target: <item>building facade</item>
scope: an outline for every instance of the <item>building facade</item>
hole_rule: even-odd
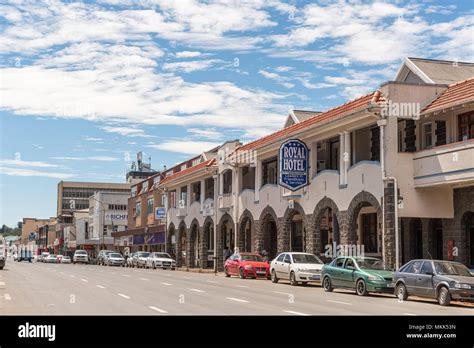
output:
[[[26,218],[23,218],[22,223],[22,225],[21,244],[25,245],[28,244],[36,239],[36,235],[38,232],[38,228],[43,225],[49,222],[49,219]]]
[[[215,258],[218,270],[223,268],[223,248],[228,247],[234,250],[266,252],[271,258],[284,251],[308,251],[324,257],[334,257],[338,252],[361,251],[367,256],[381,257],[392,268],[416,257],[429,257],[459,261],[472,266],[474,261],[474,64],[438,61],[409,58],[404,62],[394,81],[385,82],[374,92],[324,112],[316,112],[306,117],[290,117],[282,130],[246,144],[232,141],[166,171],[158,186],[165,194],[167,238],[167,249],[176,252],[178,266],[210,268]],[[309,183],[301,188],[292,191],[281,184],[281,155],[279,151],[282,144],[295,139],[308,147],[305,169]]]

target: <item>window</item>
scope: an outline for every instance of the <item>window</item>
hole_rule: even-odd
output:
[[[423,145],[422,143],[423,148],[429,148],[433,146],[433,126],[431,122],[427,123],[422,124],[422,137]]]
[[[162,194],[161,197],[161,204],[164,208],[165,204],[165,200],[166,198],[165,194]]]
[[[242,168],[242,189],[249,189],[253,190],[255,187],[255,167],[247,166]]]
[[[404,152],[404,130],[405,129],[402,128],[398,129],[398,152]]]
[[[352,268],[350,269],[355,269],[355,267],[353,259],[349,258],[348,258],[346,262],[345,267],[347,269]]]
[[[169,205],[170,203],[169,207],[172,208],[176,208],[176,191],[171,191],[170,194],[170,198]]]
[[[214,199],[214,180],[211,176],[211,178],[207,178],[205,181],[205,199],[211,198],[209,199]]]
[[[149,198],[147,201],[147,214],[151,214],[153,213],[154,205],[154,198]]]
[[[137,217],[141,216],[141,202],[137,202],[136,205],[136,212],[135,216]]]
[[[200,201],[201,193],[201,183],[199,182],[197,182],[192,184],[192,202],[198,202]]]
[[[283,262],[284,258],[286,254],[281,254],[277,259],[278,262]]]
[[[470,139],[474,139],[474,112],[463,114],[462,114],[458,116],[459,134],[459,141],[464,141]]]
[[[225,170],[222,175],[223,179],[223,194],[228,194],[232,193],[232,171],[230,170]]]
[[[364,245],[364,251],[371,253],[377,253],[377,213],[371,213],[369,214],[361,214],[362,224],[362,241]]]
[[[421,269],[421,274],[432,274],[433,272],[432,262],[430,261],[425,261]]]
[[[421,270],[422,262],[423,261],[413,261],[411,264],[406,267],[403,271],[403,273],[412,273],[419,274]]]
[[[262,162],[262,186],[266,185],[267,184],[272,184],[276,185],[277,183],[277,158],[275,157],[273,158]]]
[[[345,258],[337,258],[335,261],[334,265],[336,266],[334,267],[340,267],[342,268],[344,264]]]
[[[187,204],[187,186],[182,186],[180,192],[180,197],[179,206],[180,208],[184,208]]]
[[[339,137],[335,137],[330,139],[317,143],[317,171],[318,173],[324,170],[339,170]]]
[[[284,259],[284,263],[291,263],[291,258],[289,254],[286,254]]]

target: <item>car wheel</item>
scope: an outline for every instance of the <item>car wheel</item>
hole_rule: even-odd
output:
[[[292,271],[290,274],[290,284],[293,286],[297,286],[298,284],[298,282],[297,282],[295,273]]]
[[[229,268],[225,267],[224,272],[226,277],[230,277],[230,275],[228,271],[228,269]]]
[[[331,280],[328,276],[324,278],[323,283],[323,287],[326,292],[332,292],[334,289],[332,285],[332,281]]]
[[[444,286],[440,288],[438,292],[438,303],[442,306],[449,306],[451,301],[451,296],[448,289]]]
[[[271,272],[271,281],[274,283],[278,283],[278,279],[279,280],[274,269]]]
[[[365,281],[361,279],[359,279],[356,284],[356,291],[357,295],[362,296],[366,296],[368,293],[366,287]]]
[[[309,283],[307,282],[302,282],[302,285],[305,286]]]
[[[407,290],[404,284],[403,283],[399,283],[396,288],[395,294],[399,300],[403,300],[403,301],[407,300],[408,296]]]
[[[245,275],[244,270],[243,268],[239,268],[239,275],[241,279],[245,279],[246,278]]]

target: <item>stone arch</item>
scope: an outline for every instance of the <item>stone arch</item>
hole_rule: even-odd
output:
[[[281,224],[274,210],[270,206],[266,206],[263,210],[258,221],[257,221],[255,225],[256,231],[255,229],[256,235],[255,248],[257,252],[262,252],[265,250],[270,258],[275,257],[278,252],[278,246],[283,243],[278,243],[278,240],[280,233],[278,226]]]
[[[304,239],[306,226],[305,227],[306,218],[304,210],[298,202],[294,202],[294,208],[287,207],[284,214],[282,221],[283,221],[283,228],[280,232],[279,239],[278,237],[279,243],[278,248],[279,252],[287,251],[305,251],[305,243]],[[299,245],[295,246],[292,242],[293,217],[298,214],[302,217],[302,226],[301,224],[302,231],[301,250]],[[294,238],[293,242],[297,242],[296,238]]]
[[[360,211],[364,207],[371,206],[375,208],[377,216],[377,235],[381,232],[382,213],[382,209],[380,204],[376,197],[370,193],[366,191],[361,191],[353,198],[350,204],[346,214],[346,218],[342,225],[341,232],[341,244],[359,244],[357,240],[357,221]],[[376,242],[378,245],[378,238],[376,238]]]
[[[458,248],[462,249],[459,253],[461,257],[461,262],[463,262],[470,267],[474,267],[474,211],[466,210],[461,216],[461,243],[459,243]],[[464,248],[461,247],[464,246]]]
[[[335,215],[335,221],[333,221],[333,242],[340,243],[340,229],[342,222],[342,215],[336,203],[330,198],[325,196],[317,203],[314,209],[311,219],[308,219],[307,225],[313,224],[312,228],[307,228],[313,233],[308,233],[307,240],[308,250],[318,255],[324,251],[324,243],[328,243],[328,241],[322,241],[321,220],[329,207],[333,214],[333,219]]]
[[[191,223],[188,231],[187,240],[187,253],[186,251],[187,257],[186,256],[187,263],[187,267],[192,268],[199,267],[199,260],[201,256],[199,251],[200,237],[200,229],[198,219],[194,218]]]
[[[235,224],[231,216],[226,212],[221,218],[217,226],[216,232],[216,238],[217,262],[218,270],[223,270],[224,259],[223,254],[225,246],[228,246],[232,252],[235,245],[231,245],[236,241],[233,241]]]
[[[171,222],[168,226],[166,240],[166,251],[174,258],[176,258],[176,239],[177,241],[176,234],[176,230],[175,226],[173,222]],[[174,241],[175,239],[175,242],[173,246],[172,240],[173,240],[172,236],[175,236]]]
[[[251,213],[248,209],[245,209],[241,216],[239,220],[238,227],[238,238],[237,245],[240,251],[245,251],[250,252],[254,247],[253,243],[255,239],[255,232],[254,221],[253,217]],[[250,228],[248,231],[246,228],[250,223]]]
[[[213,219],[209,216],[207,216],[204,221],[201,230],[201,245],[200,249],[202,257],[200,261],[201,265],[199,266],[202,268],[208,268],[211,264],[207,258],[208,254],[208,250],[214,249],[214,223]],[[211,234],[212,231],[212,236]]]
[[[186,225],[184,221],[181,221],[178,226],[177,234],[176,247],[176,259],[177,267],[181,267],[185,265],[186,265],[186,258],[187,232]]]

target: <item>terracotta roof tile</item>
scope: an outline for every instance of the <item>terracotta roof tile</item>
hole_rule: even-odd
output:
[[[246,144],[238,148],[237,151],[242,151],[257,148],[286,137],[292,134],[319,123],[342,115],[348,112],[353,111],[363,107],[367,107],[371,102],[376,103],[382,103],[385,99],[378,90],[367,95],[351,101],[329,110],[321,113],[301,122],[290,126],[269,135]]]
[[[207,167],[209,167],[215,164],[217,160],[213,159],[208,160],[200,163],[194,166],[186,168],[187,169],[182,170],[164,178],[165,179],[161,180],[160,185],[161,186],[166,183],[168,183],[179,178],[196,172]]]
[[[437,98],[434,100],[423,109],[422,112],[424,114],[439,110],[460,104],[464,102],[474,101],[474,77],[452,84]]]

